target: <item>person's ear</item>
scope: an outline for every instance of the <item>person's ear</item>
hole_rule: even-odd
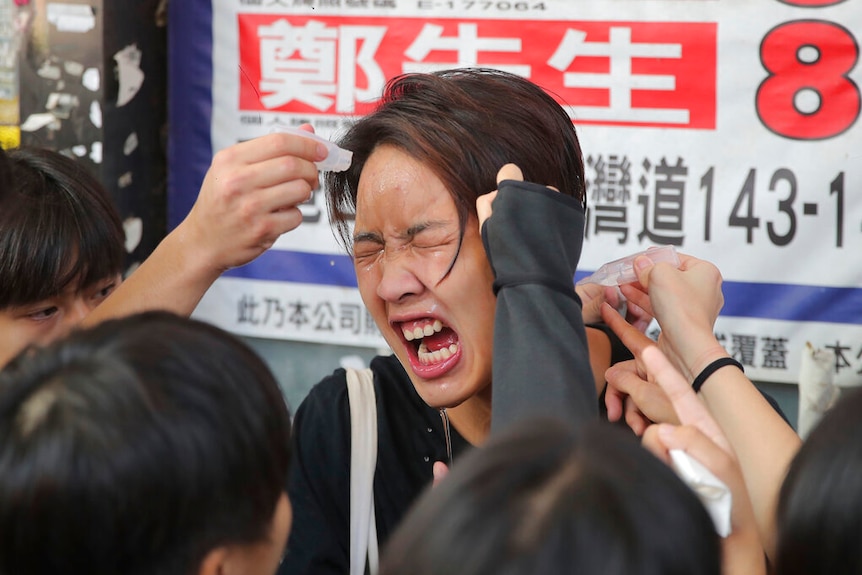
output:
[[[228,547],[224,546],[220,546],[213,549],[208,552],[201,563],[197,573],[200,575],[226,575],[228,572],[226,568],[230,553]]]

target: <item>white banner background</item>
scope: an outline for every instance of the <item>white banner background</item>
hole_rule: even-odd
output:
[[[292,3],[213,0],[212,89],[212,151],[271,131],[273,122],[294,125],[310,121],[323,136],[334,136],[376,96],[384,77],[418,68],[464,65],[515,66],[569,103],[587,161],[589,223],[580,267],[586,272],[610,260],[671,240],[680,251],[715,262],[725,276],[726,307],[715,330],[753,379],[795,383],[805,342],[836,349],[836,382],[848,386],[862,379],[862,131],[858,118],[862,13],[858,0],[797,6],[777,1],[583,0],[577,2],[361,1]],[[268,262],[231,272],[209,291],[195,314],[243,335],[378,347],[385,345],[365,312],[347,271],[349,264],[328,227],[322,193],[302,208],[308,221],[275,244]],[[585,76],[564,77],[582,65]],[[817,122],[790,123],[806,114]],[[340,271],[337,279],[327,277],[329,268]],[[657,120],[648,110],[665,109]]]

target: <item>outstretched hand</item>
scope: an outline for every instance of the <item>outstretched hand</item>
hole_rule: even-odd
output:
[[[206,175],[194,206],[180,226],[188,243],[196,249],[200,260],[221,271],[248,263],[272,246],[279,236],[297,227],[303,219],[298,205],[310,198],[312,192],[318,185],[318,171],[313,162],[325,159],[327,151],[324,145],[309,138],[283,133],[273,133],[225,148],[216,154]]]
[[[661,330],[658,342],[660,348],[689,381],[715,358],[726,355],[726,351],[714,336],[713,328],[724,301],[721,289],[722,277],[717,267],[710,262],[679,253],[681,265],[677,268],[668,263],[654,263],[646,256],[635,258],[634,267],[638,278],[637,282],[621,286],[621,290],[630,303],[640,307],[657,320]]]
[[[651,377],[642,360],[642,355],[647,348],[656,346],[655,342],[627,322],[606,302],[602,307],[602,316],[605,322],[617,335],[625,346],[631,351],[635,359],[613,365],[605,373],[606,384],[605,403],[609,420],[617,422],[624,414],[626,423],[638,435],[642,435],[649,425],[654,422],[677,423],[677,417],[670,400],[664,391]]]
[[[738,461],[729,441],[706,407],[698,398],[685,379],[655,345],[642,349],[639,358],[649,378],[664,391],[679,419],[681,426],[660,424],[649,427],[643,437],[643,445],[661,459],[670,464],[669,450],[680,449],[702,464],[724,483],[730,491],[732,500],[731,519],[731,534],[723,541],[723,572],[729,574],[740,573],[761,574],[766,572],[764,549],[758,533],[758,529],[750,497]]]
[[[225,270],[248,263],[268,249],[280,235],[297,227],[303,218],[297,205],[307,200],[318,183],[318,172],[313,162],[326,158],[327,150],[323,144],[299,135],[276,133],[230,146],[215,155],[194,205],[188,215],[156,248],[137,270],[85,319],[85,324],[92,325],[105,319],[153,309],[165,309],[181,315],[190,314],[213,283]]]

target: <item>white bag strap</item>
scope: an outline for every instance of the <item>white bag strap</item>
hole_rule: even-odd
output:
[[[377,460],[377,421],[373,374],[369,368],[360,370],[346,368],[351,420],[350,515],[350,575],[365,575],[366,557],[370,575],[377,575],[379,565],[377,536],[374,503],[373,483]]]

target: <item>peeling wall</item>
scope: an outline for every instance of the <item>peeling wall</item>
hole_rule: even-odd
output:
[[[123,217],[130,269],[147,256],[165,234],[166,192],[166,28],[159,0],[99,0],[54,2],[49,0],[0,0],[0,122],[10,134],[16,120],[20,127],[20,144],[50,147],[75,158],[92,169],[112,194]],[[18,77],[17,119],[12,98],[3,100],[13,83],[3,82],[12,74]],[[0,142],[6,147],[15,144],[14,137],[5,138],[0,126]],[[9,73],[3,62],[17,62],[17,69]],[[17,60],[2,57],[17,51]]]

